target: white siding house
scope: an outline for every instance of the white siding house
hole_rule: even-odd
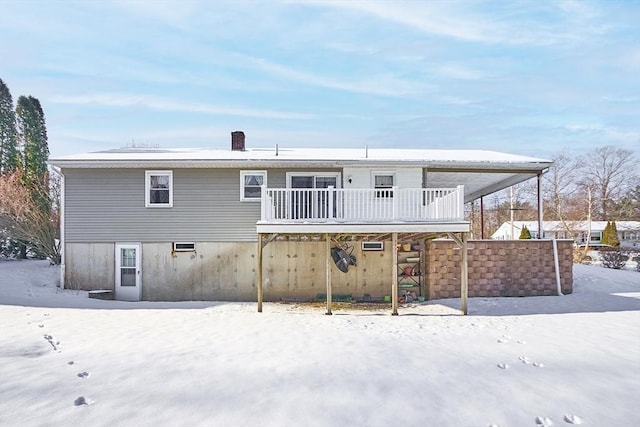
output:
[[[592,221],[590,227],[587,221],[568,221],[564,222],[556,221],[544,221],[544,229],[543,238],[556,239],[570,239],[574,240],[576,244],[580,245],[584,244],[595,245],[601,244],[604,230],[608,221]],[[533,238],[538,238],[538,223],[535,221],[514,221],[513,223],[505,221],[490,238],[500,240],[518,239],[522,228],[526,226],[529,230]],[[626,248],[640,248],[640,221],[615,221],[621,247]],[[590,228],[590,235],[588,239],[588,232]]]

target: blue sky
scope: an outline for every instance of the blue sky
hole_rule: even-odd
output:
[[[0,0],[0,76],[10,88],[15,102],[20,95],[36,96],[45,110],[51,156],[137,145],[168,147],[229,147],[231,130],[244,130],[248,147],[393,147],[486,149],[549,158],[563,149],[575,154],[609,144],[638,151],[640,131],[640,0],[624,1],[330,1],[78,1]]]

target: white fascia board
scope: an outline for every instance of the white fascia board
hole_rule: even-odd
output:
[[[416,223],[394,223],[376,224],[372,223],[368,224],[340,223],[324,223],[316,224],[294,223],[269,223],[257,222],[257,233],[278,233],[301,234],[334,233],[391,233],[395,232],[402,233],[425,233],[464,232],[470,232],[470,222]]]
[[[320,167],[392,167],[407,166],[439,169],[486,170],[539,171],[550,166],[552,162],[547,160],[495,152],[490,152],[479,150],[430,150],[408,149],[371,149],[368,156],[364,154],[364,150],[354,149],[286,149],[282,148],[277,155],[273,150],[257,149],[242,151],[233,151],[221,149],[197,149],[115,150],[80,154],[50,159],[50,164],[66,168],[133,168],[156,167],[230,168],[239,167],[288,168],[299,167],[303,168]]]
[[[379,160],[370,160],[364,159],[360,161],[326,160],[311,159],[307,160],[293,159],[288,160],[244,159],[240,160],[182,159],[129,159],[100,160],[80,159],[51,159],[48,164],[62,168],[100,168],[104,169],[121,168],[329,168],[362,167],[388,168],[403,167],[418,167],[433,171],[466,171],[473,172],[494,171],[519,173],[526,172],[541,172],[548,168],[552,163],[521,163],[481,162],[460,162],[450,163],[445,166],[422,160],[405,160],[401,161]]]

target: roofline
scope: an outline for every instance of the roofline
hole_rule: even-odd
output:
[[[218,160],[203,159],[155,160],[141,160],[137,159],[125,160],[51,159],[48,164],[62,168],[103,168],[107,169],[116,168],[274,168],[299,167],[303,168],[316,167],[332,167],[336,168],[353,167],[397,167],[400,163],[404,166],[426,168],[433,171],[441,172],[516,173],[527,173],[535,175],[549,168],[554,162],[519,162],[497,161],[466,161],[394,160],[374,160],[370,159],[354,160],[324,160],[312,159],[308,160],[294,159],[263,159],[249,160],[245,159],[237,160],[226,159]]]

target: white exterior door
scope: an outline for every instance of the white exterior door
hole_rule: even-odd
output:
[[[291,201],[292,211],[292,218],[298,219],[330,218],[336,216],[336,198],[334,193],[333,200],[333,212],[328,211],[330,204],[328,195],[324,192],[317,192],[310,191],[306,192],[293,192]],[[326,189],[330,187],[338,188],[339,180],[339,173],[288,173],[287,176],[289,189]]]
[[[115,251],[115,264],[116,269],[115,274],[115,294],[117,300],[132,301],[137,301],[141,300],[142,291],[141,286],[141,244],[116,244]]]

